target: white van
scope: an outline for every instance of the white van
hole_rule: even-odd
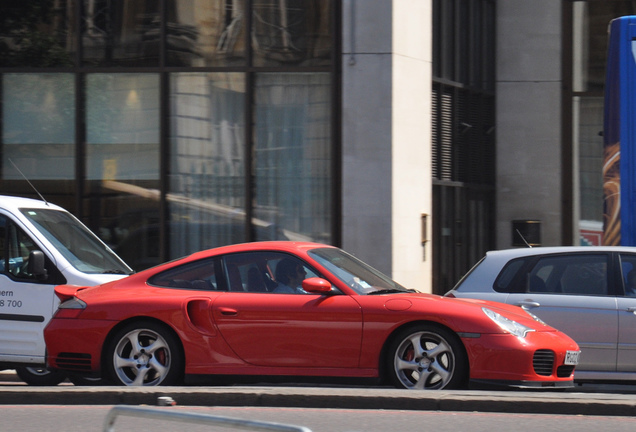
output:
[[[43,201],[0,195],[0,369],[15,369],[22,380],[33,385],[55,385],[64,380],[67,376],[45,370],[45,343],[43,337],[43,330],[57,308],[59,300],[54,293],[54,287],[61,284],[96,285],[124,277],[134,272],[115,253],[77,219],[63,208]]]

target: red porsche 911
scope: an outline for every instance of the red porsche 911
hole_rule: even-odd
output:
[[[183,382],[196,383],[211,376],[344,377],[385,379],[397,387],[411,389],[447,389],[489,384],[516,387],[570,387],[580,351],[575,341],[517,307],[488,301],[447,298],[406,289],[378,271],[336,247],[312,243],[264,242],[235,245],[203,251],[97,287],[58,286],[55,291],[62,303],[45,330],[48,368],[103,378],[118,385],[175,385]]]

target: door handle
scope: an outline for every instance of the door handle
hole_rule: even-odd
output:
[[[636,307],[628,307],[627,310],[629,312],[631,312],[635,314],[636,316]]]
[[[516,305],[521,307],[525,309],[529,309],[533,308],[540,307],[540,303],[538,302],[527,300],[526,301],[522,301],[515,304]]]
[[[224,307],[220,307],[219,310],[222,316],[234,316],[238,315],[238,311],[236,309],[232,308]]]

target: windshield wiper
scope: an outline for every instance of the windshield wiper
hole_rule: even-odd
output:
[[[113,269],[109,270],[107,270],[102,273],[104,274],[127,274],[127,273],[121,270]]]
[[[378,295],[382,294],[399,293],[415,292],[415,290],[409,289],[398,289],[392,288],[394,289],[382,289],[371,292],[366,295]]]

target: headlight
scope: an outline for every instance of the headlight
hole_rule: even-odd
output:
[[[494,322],[502,329],[507,332],[512,334],[518,337],[525,338],[528,332],[533,332],[535,330],[526,326],[509,319],[496,312],[493,311],[485,307],[482,307],[482,311]]]
[[[528,310],[524,308],[521,308],[536,321],[543,325],[547,325],[542,319],[532,313]]]

